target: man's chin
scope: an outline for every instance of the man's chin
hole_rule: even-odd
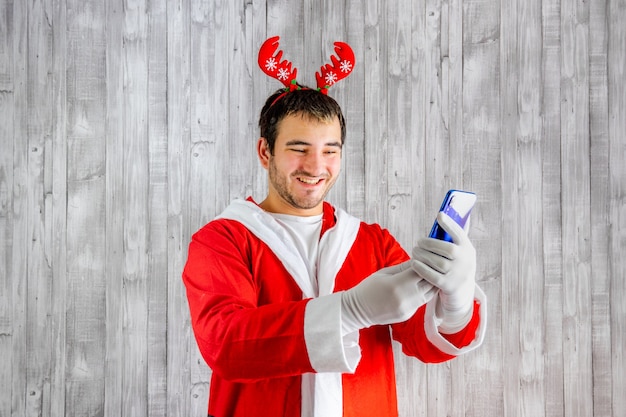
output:
[[[294,202],[292,205],[296,208],[302,210],[311,210],[317,208],[321,204],[323,200],[315,200],[317,201],[298,202]]]
[[[300,198],[291,200],[291,204],[294,208],[302,210],[310,210],[314,209],[318,207],[323,203],[324,197],[320,197],[312,198]]]

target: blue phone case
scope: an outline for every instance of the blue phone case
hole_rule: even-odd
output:
[[[446,195],[439,211],[442,211],[452,218],[458,224],[464,228],[469,218],[476,199],[475,193],[459,190],[449,190]],[[432,228],[429,237],[452,242],[452,237],[435,221]]]

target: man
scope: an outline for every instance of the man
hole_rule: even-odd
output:
[[[346,131],[343,113],[334,99],[316,90],[305,88],[287,92],[281,90],[269,97],[261,113],[257,152],[261,164],[268,172],[268,195],[258,203],[251,199],[233,201],[222,214],[199,230],[190,242],[189,257],[183,274],[196,340],[204,358],[213,371],[209,401],[209,415],[217,417],[248,416],[377,416],[397,416],[397,405],[391,337],[401,343],[404,353],[426,362],[443,362],[480,345],[484,332],[486,308],[483,292],[475,285],[475,251],[463,229],[442,213],[437,219],[455,243],[423,238],[413,252],[413,261],[388,232],[375,224],[366,224],[323,201],[339,175]]]

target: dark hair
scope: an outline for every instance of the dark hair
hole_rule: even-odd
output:
[[[301,89],[285,93],[285,89],[281,89],[272,94],[266,101],[261,111],[259,121],[260,135],[267,140],[269,152],[273,154],[275,141],[277,136],[277,125],[283,118],[290,115],[299,114],[320,121],[331,121],[337,116],[341,129],[341,137],[342,145],[345,141],[346,131],[345,119],[339,105],[333,98],[318,91],[301,85]]]

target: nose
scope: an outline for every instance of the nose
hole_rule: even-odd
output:
[[[324,170],[324,155],[320,152],[309,152],[304,159],[303,164],[303,170],[309,175],[313,177],[319,176],[323,174]]]

